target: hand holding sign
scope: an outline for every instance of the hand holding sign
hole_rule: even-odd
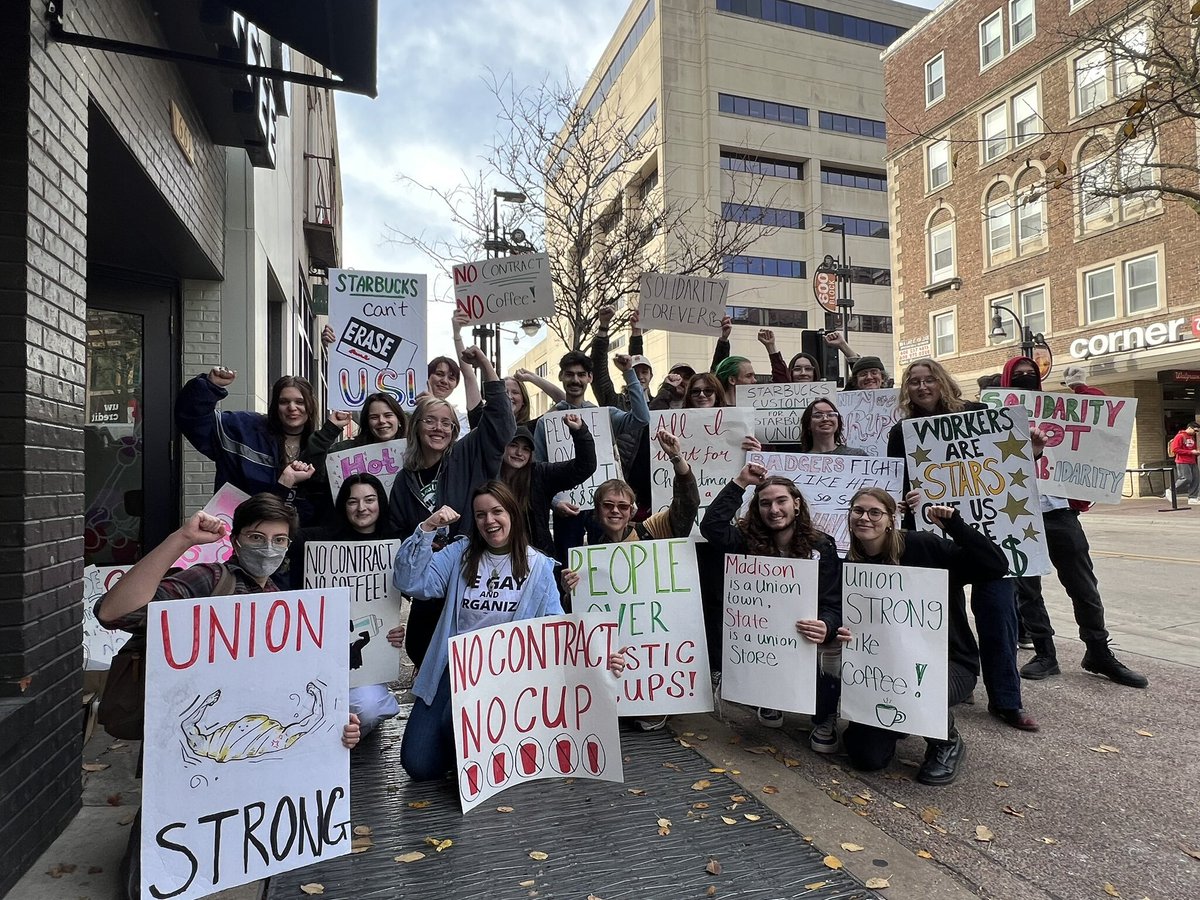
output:
[[[360,721],[358,715],[350,712],[348,724],[343,727],[342,734],[342,745],[348,749],[353,749],[359,742],[361,738],[361,732]]]
[[[828,626],[823,620],[817,619],[804,619],[795,621],[797,632],[810,642],[816,644],[824,643],[828,634]]]
[[[458,512],[448,505],[444,505],[426,519],[421,525],[421,529],[427,532],[433,532],[437,531],[441,528],[451,525],[459,520],[460,516]]]

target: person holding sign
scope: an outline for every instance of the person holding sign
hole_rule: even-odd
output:
[[[359,418],[360,427],[357,435],[350,439],[340,439],[346,427],[353,421],[350,413],[342,411],[331,411],[326,423],[309,438],[305,456],[316,469],[316,473],[319,478],[325,473],[325,458],[330,453],[376,443],[383,443],[406,437],[408,429],[408,418],[394,396],[386,392],[379,392],[368,395],[363,403]]]
[[[841,562],[833,538],[813,527],[807,503],[793,481],[779,476],[768,477],[766,468],[756,463],[747,463],[735,478],[723,488],[708,508],[700,524],[701,533],[713,547],[726,553],[806,559],[819,558],[817,619],[796,621],[797,632],[810,642],[817,644],[829,643],[838,638],[842,624],[841,583]],[[836,705],[828,706],[820,696],[815,724],[823,735],[832,730],[831,718]],[[780,728],[783,724],[783,712],[776,709],[759,708],[759,722],[767,727]],[[736,519],[748,487],[755,487],[746,517]]]
[[[1007,560],[1001,549],[980,532],[970,527],[951,506],[930,506],[929,513],[948,537],[915,530],[902,530],[897,519],[897,502],[881,488],[865,488],[854,494],[849,508],[850,544],[847,561],[900,566],[949,570],[949,653],[948,706],[952,708],[972,695],[979,672],[979,651],[965,614],[964,584],[981,577],[1001,579],[1007,571]],[[851,721],[843,734],[843,745],[854,767],[871,772],[886,767],[894,756],[896,742],[903,736],[896,732]],[[927,785],[944,785],[955,781],[967,752],[950,711],[947,741],[927,739],[927,750],[916,780]],[[916,508],[921,499],[919,491],[911,491],[906,498],[908,508]]]
[[[693,375],[687,382],[684,391],[684,400],[682,408],[689,409],[693,408],[704,409],[730,406],[724,389],[720,381],[713,374],[705,372]]]
[[[454,769],[455,740],[451,712],[449,640],[454,636],[496,624],[562,614],[559,593],[554,580],[554,561],[530,546],[520,502],[504,482],[489,481],[474,489],[469,508],[472,512],[468,539],[457,539],[435,554],[434,536],[461,521],[458,511],[444,505],[422,522],[397,551],[393,577],[396,588],[419,602],[443,601],[429,655],[420,668],[412,689],[416,699],[401,745],[401,764],[414,781],[438,780]],[[618,676],[626,664],[620,653],[611,654],[608,669]]]
[[[801,417],[801,427],[800,452],[831,455],[870,456],[867,452],[860,448],[847,446],[840,412],[831,400],[821,399],[813,402],[806,407]]]

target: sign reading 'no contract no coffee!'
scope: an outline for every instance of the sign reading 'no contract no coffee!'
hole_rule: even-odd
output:
[[[554,301],[548,254],[541,253],[494,258],[455,266],[453,272],[456,305],[458,310],[466,313],[471,323],[492,323],[552,317],[554,313]]]

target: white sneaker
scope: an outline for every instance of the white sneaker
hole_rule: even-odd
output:
[[[840,748],[840,740],[836,726],[836,717],[831,716],[816,724],[810,736],[810,746],[813,751],[820,754],[833,754],[838,752]]]
[[[771,728],[782,728],[784,719],[783,712],[777,709],[759,707],[757,711],[757,718],[760,725]]]
[[[667,721],[667,716],[656,719],[635,719],[635,723],[636,727],[645,732],[661,730],[665,725]]]
[[[1187,502],[1191,505],[1200,505],[1200,498],[1189,498]]]

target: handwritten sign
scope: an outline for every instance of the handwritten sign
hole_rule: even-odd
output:
[[[607,671],[608,657],[618,649],[612,616],[561,615],[494,625],[450,638],[450,670],[459,795],[464,813],[501,791],[516,784],[555,777],[579,777],[623,782],[623,767],[617,721],[616,678]]]
[[[724,486],[735,477],[744,465],[745,453],[741,446],[743,439],[755,432],[755,410],[736,407],[711,409],[684,409],[653,413],[646,440],[651,440],[651,482],[653,507],[658,510],[668,507],[673,497],[674,467],[652,436],[662,427],[679,439],[680,454],[689,464],[696,479],[700,497],[700,506],[691,536],[701,541],[698,524],[709,505]]]
[[[860,457],[824,454],[760,453],[747,453],[747,461],[758,463],[767,469],[768,476],[783,476],[792,480],[805,498],[815,527],[831,536],[843,554],[849,549],[848,513],[851,499],[858,490],[867,487],[881,487],[899,501],[903,495],[904,461],[885,457]]]
[[[368,393],[388,392],[404,407],[413,408],[417,393],[425,387],[427,354],[426,320],[427,278],[422,274],[403,274],[329,269],[329,323],[335,335],[335,343],[330,347],[327,376],[329,389],[328,406],[332,410],[358,411]]]
[[[1102,503],[1120,503],[1127,462],[1137,410],[1137,400],[1133,398],[1024,391],[1012,387],[983,390],[980,400],[992,407],[1022,407],[1030,414],[1031,422],[1048,437],[1044,454],[1036,463],[1040,490],[1049,495]]]
[[[231,536],[233,515],[238,505],[249,499],[249,495],[226,482],[202,508],[205,513],[221,520],[227,526],[227,534],[219,540],[208,544],[193,546],[174,562],[174,567],[187,568],[200,563],[221,563],[229,559],[232,554]]]
[[[916,517],[919,530],[941,532],[926,514],[929,505],[955,506],[966,522],[988,536],[1007,554],[1011,576],[1048,574],[1051,570],[1043,521],[1037,495],[1028,417],[1023,411],[999,408],[904,420],[902,425],[911,486],[922,491],[922,502]]]
[[[590,612],[617,613],[618,645],[626,650],[627,664],[617,702],[618,713],[630,716],[657,716],[713,710],[713,701],[694,543],[686,538],[584,546],[571,549],[569,567],[582,576],[574,595],[575,608]]]
[[[325,463],[331,495],[335,500],[345,480],[355,474],[370,474],[379,479],[389,496],[396,478],[403,468],[403,459],[407,444],[405,438],[391,441],[370,443],[327,454]]]
[[[563,493],[568,500],[583,509],[593,509],[595,489],[606,480],[623,478],[619,455],[614,443],[608,407],[587,407],[546,413],[541,420],[545,433],[548,461],[555,462],[575,459],[574,444],[564,418],[571,413],[580,416],[594,437],[597,462],[596,469],[588,480]]]
[[[872,456],[885,456],[889,431],[899,419],[899,389],[877,389],[879,390],[847,391],[839,392],[833,400],[841,416],[846,445],[864,450]]]
[[[666,331],[716,337],[720,334],[722,320],[726,315],[728,280],[645,272],[640,278],[639,325],[644,329],[660,328]]]
[[[349,542],[306,542],[304,548],[304,585],[305,589],[347,588],[350,594],[349,633],[350,687],[393,682],[399,675],[401,652],[387,641],[387,631],[399,626],[401,618],[401,598],[392,585],[392,568],[400,540],[378,540]]]
[[[818,561],[726,554],[724,576],[722,699],[751,705],[809,714],[816,712],[817,645],[806,640],[796,631],[796,620],[817,618]]]
[[[132,566],[99,567],[88,565],[84,571],[83,610],[84,670],[102,670],[110,668],[113,657],[130,636],[127,632],[110,630],[100,625],[94,614],[95,604]]]
[[[500,257],[454,266],[453,275],[457,311],[465,312],[472,323],[492,323],[552,317],[555,311],[552,281],[548,254],[538,253]]]
[[[141,892],[144,897],[196,898],[350,852],[349,752],[341,745],[341,732],[348,719],[348,664],[343,627],[349,616],[348,590],[297,591],[154,602],[148,608],[146,698],[141,846]]]
[[[819,399],[836,399],[837,387],[836,382],[810,382],[806,383],[791,383],[738,385],[737,390],[736,405],[740,407],[751,407],[758,411],[756,436],[762,443],[799,443],[801,436],[801,415],[810,403]]]
[[[945,570],[845,562],[843,569],[843,618],[854,639],[841,650],[841,715],[849,720],[883,729],[945,740],[948,732],[948,636],[949,630],[948,575]]]

